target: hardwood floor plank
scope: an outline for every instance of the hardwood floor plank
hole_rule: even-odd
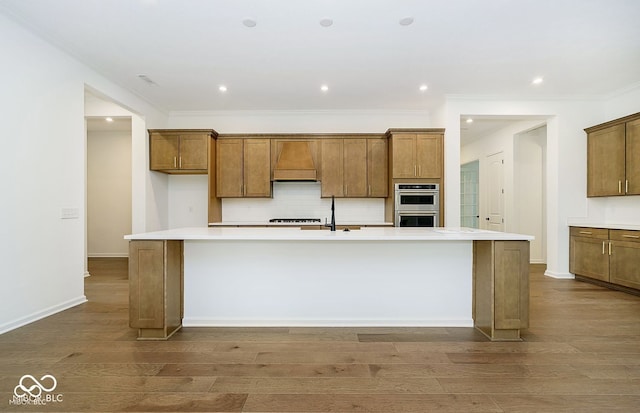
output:
[[[173,363],[250,363],[255,361],[257,354],[244,352],[191,352],[187,351],[175,352],[138,352],[133,352],[74,352],[61,359],[59,363],[81,363],[83,364],[96,363]]]
[[[381,394],[375,395],[284,395],[272,394],[268,395],[250,394],[244,406],[243,412],[387,412],[456,412],[504,412],[490,397],[483,395],[424,395]]]
[[[640,405],[640,395],[583,395],[577,397],[570,395],[501,395],[491,396],[496,402],[505,412],[516,413],[611,413],[619,412],[624,413],[637,412]]]
[[[382,363],[416,363],[420,364],[429,363],[449,363],[450,361],[445,353],[414,352],[408,352],[404,353],[392,352],[287,352],[262,352],[257,354],[256,362],[261,363],[302,363],[335,364],[352,363],[359,364]]]
[[[226,376],[217,378],[211,389],[213,392],[228,393],[273,394],[400,394],[443,394],[444,390],[436,379],[428,378],[414,378],[410,380],[403,379],[355,378],[329,378],[279,377],[275,378],[271,377],[264,378],[260,377],[232,377]]]
[[[470,380],[466,378],[438,378],[439,382],[447,393],[462,394],[476,393],[483,394],[528,394],[583,395],[639,395],[640,379],[604,380],[592,379],[582,376],[575,377],[538,377],[524,378],[520,377],[502,378],[493,378],[489,380]]]
[[[164,376],[239,376],[264,377],[370,377],[369,367],[364,364],[329,364],[325,365],[317,364],[186,364],[165,364],[157,375]]]

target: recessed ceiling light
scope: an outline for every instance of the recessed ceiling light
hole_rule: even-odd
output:
[[[105,120],[107,122],[113,122],[113,118],[109,117],[106,117]]]
[[[219,89],[220,92],[225,92],[227,91],[227,87],[224,85],[220,85],[218,89]]]
[[[320,91],[327,92],[329,89],[330,88],[326,85],[322,85],[320,89],[322,90]]]
[[[473,123],[473,119],[471,118],[467,118],[466,121],[467,124]]]
[[[329,18],[324,18],[319,21],[321,22],[319,22],[322,27],[329,27],[333,25],[333,20]]]
[[[252,18],[247,18],[242,21],[242,23],[243,25],[250,28],[255,27],[257,24],[256,20]]]
[[[413,17],[408,16],[403,18],[402,17],[399,21],[399,24],[402,26],[407,26],[411,25],[414,21]]]
[[[423,92],[427,90],[428,88],[429,87],[425,84],[424,84],[420,86],[419,89],[419,90]]]
[[[543,83],[544,79],[541,77],[537,77],[533,79],[532,82],[533,85],[539,85]]]

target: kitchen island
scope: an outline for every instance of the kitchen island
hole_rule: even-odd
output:
[[[224,228],[186,228],[130,235],[129,277],[130,281],[130,326],[138,330],[138,339],[166,339],[183,326],[408,326],[475,327],[493,340],[520,340],[520,329],[528,327],[529,280],[528,275],[530,236],[464,228],[365,228],[350,231],[304,230],[297,228]]]

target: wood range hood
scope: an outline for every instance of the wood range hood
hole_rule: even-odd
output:
[[[282,148],[278,157],[273,173],[273,181],[317,181],[317,171],[309,146],[309,142],[305,141],[287,141],[282,143]]]

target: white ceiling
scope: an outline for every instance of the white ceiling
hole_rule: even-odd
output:
[[[0,0],[0,10],[32,31],[71,54],[119,84],[165,110],[323,110],[342,109],[429,110],[442,103],[446,95],[474,95],[540,97],[604,96],[640,82],[640,0],[207,0]],[[326,28],[318,24],[322,18],[332,18],[335,24]],[[414,17],[411,26],[400,26],[399,20],[408,16]],[[256,27],[248,28],[241,24],[247,18],[256,19]],[[545,83],[532,87],[531,79],[543,75]],[[149,86],[137,75],[145,74],[157,84]],[[320,92],[321,84],[329,85],[329,92]],[[220,93],[218,87],[224,83],[229,91]],[[422,83],[429,87],[425,93],[417,89]]]

